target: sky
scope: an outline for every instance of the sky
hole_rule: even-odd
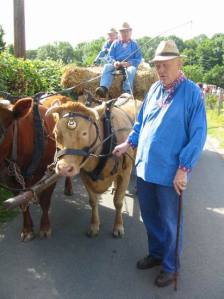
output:
[[[127,21],[133,29],[133,38],[138,38],[144,36],[154,37],[160,35],[177,35],[185,40],[201,34],[205,34],[210,37],[216,33],[224,33],[224,0],[218,0],[207,1],[197,0],[162,0],[158,1],[142,0],[81,0],[24,0],[25,4],[26,46],[27,49],[35,49],[40,46],[57,41],[69,41],[73,47],[78,43],[86,41],[90,41],[106,35],[107,31],[112,27],[119,29],[124,21]],[[0,0],[0,24],[5,32],[4,40],[8,43],[13,43],[13,0]]]

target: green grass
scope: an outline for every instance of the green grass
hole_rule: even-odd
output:
[[[4,189],[0,187],[0,224],[8,221],[15,217],[18,213],[18,209],[11,210],[7,210],[2,206],[2,202],[7,199],[11,197],[13,195],[9,191]]]
[[[208,129],[208,134],[213,137],[217,139],[220,143],[220,147],[223,148],[224,148],[224,111],[219,115],[218,115],[216,110],[213,110],[207,109],[207,113]]]

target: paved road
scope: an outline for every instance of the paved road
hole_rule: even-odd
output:
[[[126,230],[126,236],[122,239],[113,239],[110,233],[113,224],[114,212],[111,206],[111,195],[107,192],[103,197],[100,209],[102,224],[101,232],[98,238],[88,239],[84,234],[90,215],[86,193],[79,182],[74,182],[75,195],[71,198],[63,197],[62,182],[59,183],[53,198],[51,214],[53,229],[53,237],[48,240],[35,240],[29,243],[21,243],[18,237],[22,219],[18,217],[3,227],[0,234],[0,299],[51,299],[55,298],[68,299],[163,299],[175,298],[182,299],[224,299],[224,198],[223,194],[224,182],[223,178],[224,168],[224,161],[217,154],[207,150],[193,173],[191,182],[185,196],[184,204],[185,208],[185,229],[184,250],[182,258],[182,269],[178,290],[175,294],[172,287],[161,289],[156,288],[153,283],[155,277],[159,269],[140,271],[135,268],[135,261],[146,253],[146,238],[144,228],[140,218],[137,201],[130,190],[126,198],[124,218]],[[37,229],[40,213],[38,207],[34,207],[33,212]]]

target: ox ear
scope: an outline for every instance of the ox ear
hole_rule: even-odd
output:
[[[104,101],[102,104],[93,108],[92,109],[94,113],[97,117],[96,116],[96,120],[99,120],[105,113],[106,108],[106,104]]]
[[[32,98],[28,98],[26,99],[22,99],[17,101],[12,110],[13,114],[16,119],[24,117],[29,113],[33,105],[33,100]]]

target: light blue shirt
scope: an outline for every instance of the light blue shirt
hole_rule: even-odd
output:
[[[166,95],[166,91],[160,81],[157,81],[150,89],[145,99],[133,129],[128,138],[129,141],[132,145],[137,147],[136,164],[136,168],[137,176],[148,182],[168,186],[173,186],[173,181],[178,167],[184,167],[191,170],[197,162],[202,151],[206,140],[207,130],[206,114],[203,96],[198,86],[190,80],[186,79],[176,88],[171,102],[164,107],[160,107],[159,103]]]
[[[116,61],[124,61],[129,62],[129,64],[136,67],[137,68],[140,63],[142,59],[142,54],[140,49],[136,41],[132,40],[131,40],[124,44],[121,40],[117,40],[113,42],[109,51],[108,58],[109,62],[113,63]]]

